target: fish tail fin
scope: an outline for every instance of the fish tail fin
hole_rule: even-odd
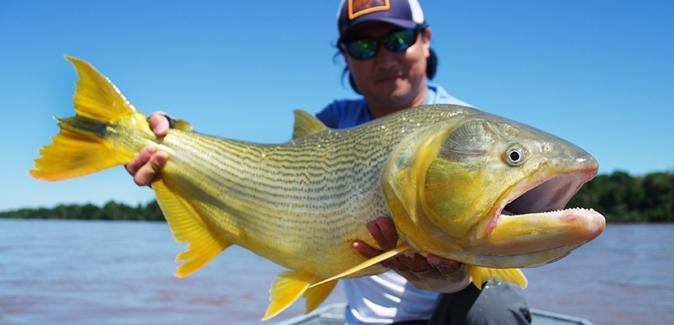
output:
[[[514,284],[520,287],[521,289],[525,289],[528,285],[528,281],[520,269],[516,268],[505,268],[501,269],[481,267],[472,265],[469,269],[469,272],[472,278],[473,283],[478,289],[482,289],[483,283],[489,280],[495,280]]]
[[[155,136],[151,131],[145,116],[132,105],[107,78],[85,61],[65,56],[74,66],[80,78],[77,83],[73,100],[76,116],[68,118],[57,118],[60,132],[52,138],[52,143],[40,150],[40,157],[35,160],[34,168],[28,174],[38,179],[50,181],[62,180],[87,175],[98,171],[127,163],[133,159],[148,140],[154,140]]]

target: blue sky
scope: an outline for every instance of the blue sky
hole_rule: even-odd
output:
[[[145,113],[162,110],[189,121],[198,131],[223,137],[270,143],[282,142],[290,138],[293,109],[300,108],[315,114],[334,99],[357,97],[340,78],[345,62],[335,55],[337,1],[0,1],[0,142],[4,154],[0,162],[0,211],[28,207],[51,207],[63,203],[103,203],[112,200],[129,204],[146,203],[154,197],[150,189],[137,187],[121,167],[79,179],[53,183],[37,182],[27,174],[39,150],[59,131],[52,116],[66,117],[74,114],[71,101],[77,75],[64,57],[66,53],[89,61],[112,80],[133,103]],[[598,159],[601,174],[623,169],[633,175],[674,170],[674,2],[670,1],[603,0],[585,1],[420,1],[433,32],[432,45],[441,59],[436,80],[455,96],[482,109],[543,129],[581,146]]]

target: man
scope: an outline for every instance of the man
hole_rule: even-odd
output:
[[[351,86],[363,99],[334,101],[316,116],[330,128],[352,127],[401,110],[426,104],[467,104],[451,96],[440,86],[428,82],[435,74],[437,59],[430,47],[431,30],[425,23],[423,12],[417,0],[388,0],[370,1],[342,0],[338,11],[339,49],[346,62]],[[343,281],[348,305],[344,316],[348,324],[527,324],[531,321],[526,302],[507,285],[489,282],[481,292],[471,284],[465,267],[458,263],[430,255],[426,258],[418,255],[412,257],[400,257],[384,263],[393,270],[383,274]],[[373,248],[358,240],[352,246],[368,259],[396,246],[398,237],[394,224],[389,218],[380,217],[366,226],[382,249]],[[138,185],[147,185],[168,158],[168,154],[145,148],[127,168]],[[148,120],[159,137],[165,135],[171,119],[160,113],[152,115]]]

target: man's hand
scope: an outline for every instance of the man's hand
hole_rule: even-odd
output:
[[[425,258],[418,253],[411,257],[402,255],[388,260],[381,263],[386,267],[393,269],[399,274],[404,277],[417,288],[422,289],[440,292],[456,292],[466,287],[469,283],[470,278],[465,267],[460,263],[430,254]],[[361,241],[357,241],[353,243],[353,247],[366,258],[372,258],[397,246],[398,236],[394,223],[389,217],[379,217],[373,221],[368,223],[366,227],[379,245],[381,250],[372,247]]]
[[[127,170],[133,177],[136,184],[140,186],[150,185],[157,173],[169,158],[168,153],[161,151],[156,151],[154,147],[146,146],[134,159],[125,166]],[[148,119],[150,126],[155,134],[159,137],[165,137],[169,128],[169,121],[166,114],[162,112],[154,112]]]
[[[357,241],[353,243],[353,247],[361,253],[365,257],[369,259],[379,255],[386,251],[393,249],[397,246],[398,235],[394,225],[391,219],[386,217],[379,217],[373,221],[369,222],[366,226],[368,230],[379,245],[382,250],[376,249],[361,241]],[[404,255],[381,262],[385,267],[401,271],[405,271],[410,270],[414,272],[423,272],[427,270],[429,265],[424,257],[416,253],[412,258]]]

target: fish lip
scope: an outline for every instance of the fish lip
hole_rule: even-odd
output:
[[[500,216],[504,214],[509,215],[515,215],[563,210],[569,201],[580,188],[584,184],[595,176],[597,172],[597,165],[576,169],[565,172],[561,172],[552,168],[546,168],[542,166],[530,173],[531,176],[544,174],[540,177],[526,177],[511,187],[497,200],[490,212],[491,217],[479,224],[476,235],[477,240],[487,236],[496,228]],[[538,203],[533,209],[527,200],[541,201],[541,197],[549,200],[544,204]]]

